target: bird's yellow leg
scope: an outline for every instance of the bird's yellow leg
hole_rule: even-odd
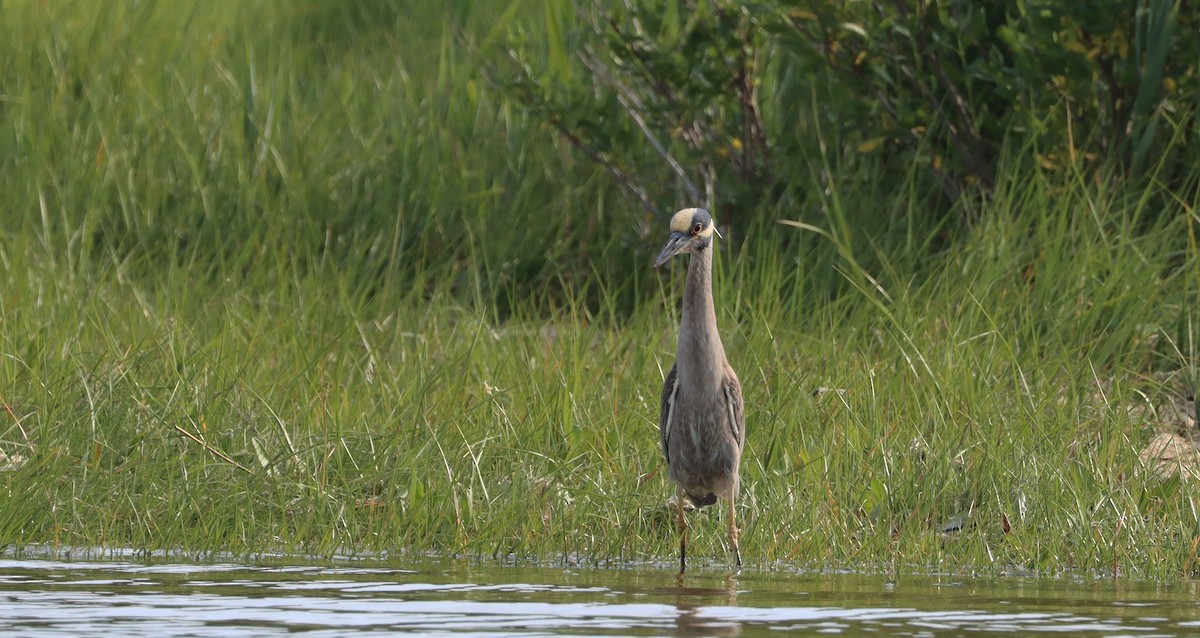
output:
[[[677,497],[678,519],[680,534],[680,576],[686,571],[686,549],[688,534],[688,528],[685,513],[684,500],[686,497],[682,488],[677,488]]]
[[[738,541],[739,531],[736,524],[735,515],[735,499],[731,497],[728,503],[728,533],[731,546],[735,555],[736,567],[740,570],[742,563]]]

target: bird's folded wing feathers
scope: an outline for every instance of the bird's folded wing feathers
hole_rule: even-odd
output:
[[[744,445],[745,430],[744,407],[740,383],[731,370],[727,370],[727,375],[723,387],[725,398],[730,417],[729,425],[735,440],[740,448]]]
[[[663,387],[661,401],[660,424],[661,446],[665,458],[669,459],[668,451],[672,422],[674,415],[675,402],[677,391],[677,367],[673,365],[667,375]]]

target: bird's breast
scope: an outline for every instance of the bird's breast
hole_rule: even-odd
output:
[[[681,387],[681,397],[677,398],[676,411],[673,420],[668,462],[672,479],[686,487],[701,487],[714,491],[737,473],[739,458],[739,448],[729,423],[728,411],[724,405],[717,401],[689,402]],[[719,397],[719,392],[707,396]]]

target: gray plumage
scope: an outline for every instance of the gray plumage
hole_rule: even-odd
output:
[[[740,383],[726,357],[717,327],[711,280],[712,276],[714,222],[706,210],[695,208],[678,211],[671,220],[672,234],[654,264],[660,266],[679,253],[691,253],[683,300],[676,361],[667,375],[662,392],[660,420],[661,443],[670,478],[677,486],[678,523],[680,528],[680,573],[686,570],[687,523],[684,514],[684,494],[697,507],[713,505],[719,497],[727,501],[729,540],[738,568],[741,562],[734,508],[739,486],[739,467],[745,439],[744,410]]]

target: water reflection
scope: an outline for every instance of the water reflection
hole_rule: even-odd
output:
[[[675,605],[677,612],[675,623],[675,634],[682,636],[736,636],[741,634],[741,623],[735,619],[710,616],[703,612],[711,606],[703,603],[714,601],[718,601],[728,608],[736,607],[737,599],[737,575],[727,576],[724,588],[687,587],[684,574],[680,574],[677,578],[677,585],[675,593]]]
[[[466,561],[410,560],[401,565],[360,561],[334,565],[147,564],[129,560],[105,562],[0,559],[0,635],[162,635],[229,636],[282,634],[303,631],[307,637],[364,633],[494,636],[569,634],[607,635],[652,634],[739,636],[774,630],[832,633],[847,635],[948,636],[985,632],[1160,636],[1200,634],[1200,614],[1194,582],[1169,585],[1011,578],[976,580],[911,577],[890,581],[880,576],[750,572],[735,577],[698,570],[682,582],[660,568],[591,570],[497,566]]]

